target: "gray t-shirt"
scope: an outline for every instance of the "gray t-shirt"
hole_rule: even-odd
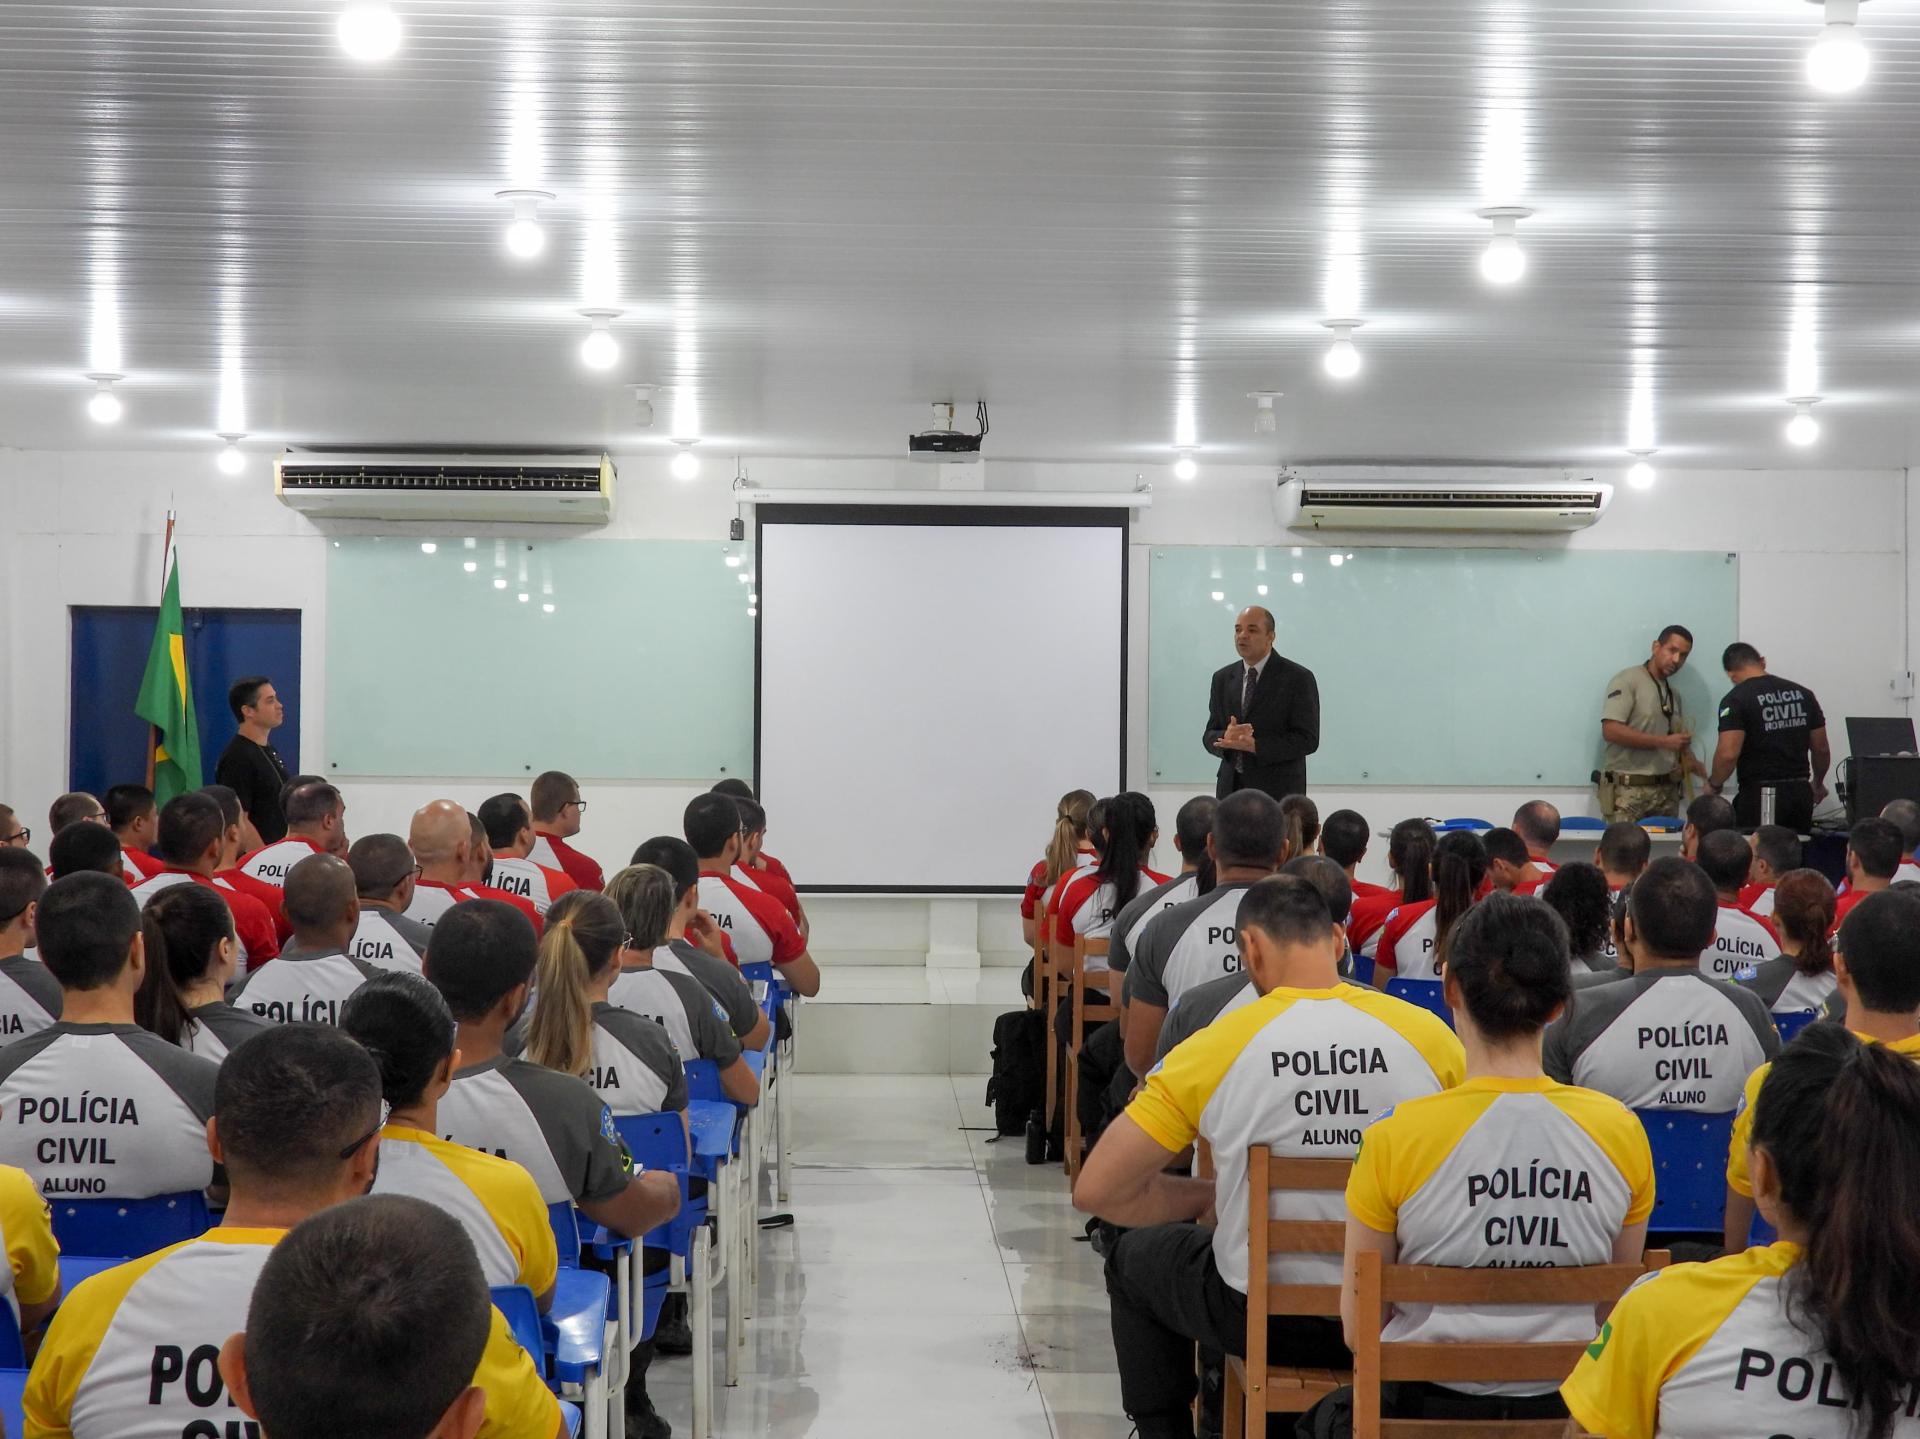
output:
[[[687,974],[647,967],[625,970],[613,981],[607,1001],[620,1008],[643,1016],[664,1028],[682,1060],[711,1060],[723,1069],[740,1059],[741,1046],[720,1003],[699,981]]]
[[[586,1079],[616,1117],[686,1110],[689,1098],[683,1063],[664,1027],[641,1014],[601,1001],[593,1005],[593,1055]]]
[[[1161,911],[1198,896],[1198,875],[1192,872],[1177,876],[1139,894],[1118,912],[1112,923],[1107,961],[1110,970],[1123,971],[1130,965],[1133,948],[1149,922]]]
[[[1167,1008],[1188,988],[1242,969],[1237,937],[1237,912],[1250,881],[1217,886],[1212,892],[1177,905],[1154,916],[1141,933],[1126,971],[1125,999]]]
[[[1776,1014],[1819,1013],[1837,991],[1837,978],[1833,970],[1810,976],[1801,974],[1792,956],[1780,955],[1755,965],[1751,978],[1736,976],[1734,983],[1755,993]]]
[[[1660,967],[1576,993],[1562,1017],[1547,1028],[1543,1046],[1543,1069],[1554,1080],[1606,1092],[1632,1108],[1670,1108],[1705,1113],[1730,1113],[1738,1106],[1751,1071],[1779,1052],[1779,1039],[1765,1004],[1753,993],[1689,970]]]
[[[445,1139],[516,1162],[531,1173],[546,1204],[596,1202],[622,1194],[633,1171],[632,1161],[615,1128],[608,1106],[585,1081],[520,1059],[499,1057],[458,1071],[437,1109],[438,1128]]]
[[[349,956],[378,968],[420,974],[431,931],[431,927],[401,913],[363,904],[355,934],[346,951]]]
[[[1240,1008],[1258,998],[1250,975],[1243,971],[1202,983],[1186,990],[1169,1011],[1162,1026],[1153,1061],[1157,1066],[1180,1043],[1208,1026],[1224,1014]]]
[[[219,1062],[255,1035],[276,1026],[257,1014],[239,1009],[224,1000],[217,1000],[199,1006],[188,1012],[189,1024],[182,1038],[182,1047],[200,1056]]]
[[[301,1022],[337,1024],[340,1006],[368,979],[378,972],[370,963],[351,958],[339,950],[312,950],[295,942],[288,945],[279,956],[247,974],[229,995],[236,1006],[274,1023]]]
[[[753,1030],[762,1017],[750,984],[733,965],[706,952],[685,939],[674,939],[654,950],[653,963],[656,969],[687,974],[701,983],[720,1002],[734,1035],[742,1038]]]
[[[0,960],[0,1045],[9,1043],[50,1027],[62,1014],[62,992],[58,982],[41,962],[20,954]]]

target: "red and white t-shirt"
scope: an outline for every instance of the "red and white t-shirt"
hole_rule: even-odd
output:
[[[211,879],[193,872],[167,867],[158,874],[134,886],[130,892],[142,908],[156,893],[179,884],[196,883],[215,890],[225,901],[233,917],[236,937],[240,951],[237,967],[241,972],[256,968],[279,955],[280,943],[272,919],[260,902],[217,877]]]
[[[1050,886],[1047,880],[1047,861],[1043,859],[1034,865],[1029,875],[1019,910],[1023,919],[1035,919],[1041,902],[1048,898],[1050,889],[1057,892],[1066,880],[1084,868],[1097,863],[1097,857],[1090,848],[1083,847],[1076,852],[1073,866]]]
[[[281,944],[292,938],[293,928],[285,913],[283,889],[252,877],[237,869],[219,872],[216,876],[216,882],[223,884],[256,901],[267,911]]]
[[[507,894],[520,897],[531,903],[538,916],[544,916],[554,900],[578,887],[563,871],[540,864],[529,858],[494,856],[490,877],[492,887]]]
[[[698,884],[698,900],[724,936],[730,939],[738,964],[769,962],[779,965],[793,962],[806,953],[806,945],[791,915],[776,899],[727,875],[702,872]]]
[[[431,927],[459,902],[475,899],[493,899],[511,904],[527,915],[538,937],[544,927],[541,916],[529,899],[489,886],[475,884],[451,885],[422,877],[416,881],[414,897],[404,916]]]
[[[163,873],[166,867],[163,862],[146,852],[122,845],[123,864],[129,883],[134,885]]]
[[[1076,935],[1097,939],[1110,937],[1114,917],[1120,907],[1115,885],[1100,880],[1097,868],[1089,867],[1075,872],[1062,890],[1059,904],[1049,910],[1054,940],[1070,947]],[[1136,895],[1164,883],[1169,877],[1144,868],[1140,869]],[[1089,968],[1102,967],[1089,962]]]
[[[1739,907],[1757,916],[1764,918],[1772,913],[1774,902],[1773,887],[1754,882],[1742,887],[1738,895]]]
[[[1351,878],[1352,901],[1357,904],[1361,900],[1369,898],[1394,895],[1396,892],[1389,887]]]
[[[1873,892],[1850,889],[1837,896],[1832,933],[1837,934],[1841,925],[1851,910],[1866,899]]]
[[[1353,953],[1375,959],[1384,923],[1401,905],[1400,891],[1387,889],[1372,894],[1356,895],[1351,907],[1347,923],[1348,944]]]
[[[732,877],[776,899],[797,922],[800,914],[800,906],[796,890],[781,874],[770,868],[756,868],[737,864],[732,871]]]
[[[559,837],[536,830],[535,840],[528,857],[538,864],[561,871],[571,879],[576,887],[599,891],[604,889],[604,876],[599,865]]]
[[[322,853],[321,847],[302,837],[290,835],[280,841],[266,846],[241,859],[236,867],[237,872],[275,888],[283,889],[288,874],[296,864],[316,853]]]
[[[1386,919],[1381,927],[1375,958],[1377,968],[1391,973],[1380,978],[1395,976],[1411,980],[1435,980],[1440,978],[1436,965],[1437,941],[1436,900],[1431,899],[1397,907]]]

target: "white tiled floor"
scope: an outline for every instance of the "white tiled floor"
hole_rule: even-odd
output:
[[[719,1394],[716,1433],[726,1439],[911,1435],[915,1439],[1122,1439],[1131,1429],[1121,1414],[1099,1259],[1083,1241],[1059,1166],[1027,1167],[1018,1138],[993,1143],[982,1076],[795,1075],[794,1228],[763,1236],[760,1315],[750,1323],[740,1385]],[[656,1359],[650,1389],[680,1439],[690,1434],[690,1376],[686,1359]]]

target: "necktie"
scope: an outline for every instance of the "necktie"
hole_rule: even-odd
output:
[[[1256,669],[1249,665],[1244,671],[1242,697],[1238,718],[1243,723],[1249,722],[1249,713],[1254,690],[1258,676]],[[1244,751],[1236,751],[1234,758],[1234,768],[1236,773],[1244,772],[1247,756]]]

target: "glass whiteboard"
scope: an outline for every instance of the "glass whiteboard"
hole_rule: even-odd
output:
[[[754,666],[747,567],[728,567],[729,546],[715,542],[639,540],[511,540],[391,537],[336,539],[327,552],[326,773],[373,776],[528,777],[556,767],[583,779],[714,779],[751,776]]]
[[[1216,547],[1154,546],[1150,552],[1149,767],[1154,782],[1212,788],[1219,762],[1202,748],[1211,673],[1234,661],[1232,615],[1245,605],[1263,604],[1277,616],[1277,651],[1315,671],[1322,700],[1321,748],[1307,763],[1310,783],[1427,786],[1515,785],[1584,786],[1600,758],[1599,717],[1608,678],[1645,657],[1661,627],[1678,622],[1695,634],[1695,652],[1676,682],[1697,734],[1712,732],[1716,702],[1728,687],[1718,661],[1724,646],[1737,638],[1738,564],[1731,553],[1519,549]],[[1711,739],[1695,746],[1710,759]]]

